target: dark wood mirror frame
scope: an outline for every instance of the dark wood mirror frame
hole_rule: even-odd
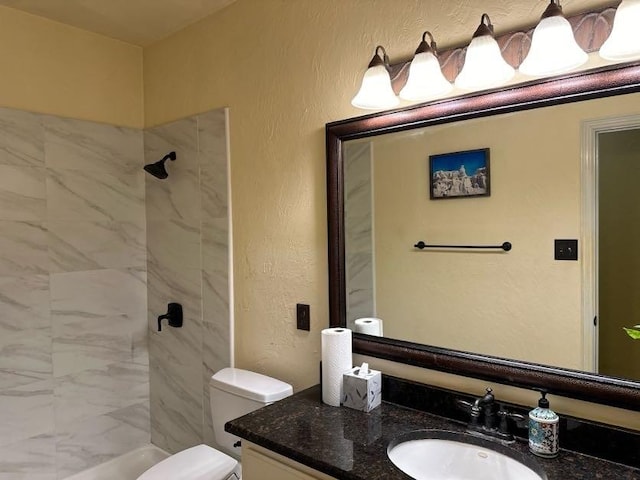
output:
[[[330,123],[326,125],[329,288],[330,326],[346,326],[346,302],[343,158],[343,142],[350,140],[451,122],[566,103],[631,93],[640,91],[640,61],[604,67],[559,77],[540,80],[399,109]],[[525,388],[542,387],[557,395],[634,410],[640,410],[640,382],[579,371],[390,339],[354,333],[353,352],[434,370]]]

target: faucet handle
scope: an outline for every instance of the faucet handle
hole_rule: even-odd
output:
[[[470,427],[473,427],[477,425],[479,421],[480,409],[476,406],[474,402],[469,401],[461,399],[456,399],[455,403],[458,408],[470,414]]]
[[[499,410],[497,414],[500,418],[499,428],[499,432],[503,434],[509,434],[508,419],[513,419],[516,423],[520,423],[526,420],[526,417],[520,414],[515,413],[504,410]]]
[[[456,399],[455,403],[458,408],[464,411],[469,412],[470,412],[473,407],[473,402],[461,399]]]
[[[525,416],[517,413],[505,411],[506,417],[512,419],[518,423],[520,423],[525,421],[528,419]]]

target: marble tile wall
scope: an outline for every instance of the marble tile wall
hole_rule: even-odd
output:
[[[165,181],[146,175],[146,192],[148,300],[151,414],[151,439],[154,444],[172,453],[203,442],[215,445],[211,423],[208,386],[209,377],[216,371],[230,365],[229,256],[229,228],[227,180],[227,113],[224,108],[149,129],[144,132],[144,150],[146,163],[156,162],[172,150],[176,152],[177,160],[166,164],[169,176]],[[179,329],[167,327],[157,333],[157,316],[165,313],[169,302],[182,303],[184,315],[184,327]]]
[[[3,313],[0,319],[0,480],[46,480],[61,479],[149,442],[149,401],[147,341],[145,217],[142,131],[5,109],[0,109],[0,309]]]
[[[0,318],[0,480],[50,480],[63,478],[148,443],[151,435],[157,445],[173,452],[203,441],[214,445],[208,394],[208,378],[216,371],[230,364],[229,270],[226,110],[219,110],[149,130],[142,131],[0,108],[0,307],[4,313]],[[179,301],[185,307],[185,328],[156,334],[156,316],[164,312],[168,301]],[[153,162],[171,150],[177,151],[179,160],[167,167],[171,173],[167,182],[143,174],[143,157]],[[149,373],[149,354],[155,360]],[[153,389],[149,404],[149,379]],[[153,332],[148,340],[148,322]]]
[[[346,145],[345,154],[345,263],[347,290],[346,307],[347,321],[350,328],[354,328],[353,322],[358,318],[375,316],[375,282],[373,232],[372,152],[370,143],[355,143]]]

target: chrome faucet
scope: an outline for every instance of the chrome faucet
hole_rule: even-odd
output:
[[[467,432],[476,435],[496,439],[504,443],[513,443],[516,439],[509,430],[509,419],[517,421],[525,421],[524,416],[501,409],[499,405],[496,401],[491,388],[487,388],[484,396],[478,398],[473,402],[466,401],[461,399],[457,400],[458,405],[470,412],[470,420],[467,426]]]

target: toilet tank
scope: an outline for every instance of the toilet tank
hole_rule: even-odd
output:
[[[225,423],[253,411],[289,396],[293,393],[292,386],[279,380],[253,372],[236,368],[226,368],[219,371],[211,377],[209,388],[210,392],[210,404],[215,438],[219,447],[229,454],[239,458],[241,452],[239,447],[233,447],[240,438],[225,432],[224,427]]]

